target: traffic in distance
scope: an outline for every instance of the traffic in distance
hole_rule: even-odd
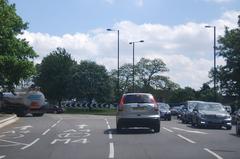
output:
[[[177,119],[181,120],[182,123],[191,124],[192,127],[203,128],[216,128],[220,129],[224,128],[227,130],[232,130],[232,124],[236,124],[236,134],[240,136],[240,123],[239,119],[240,113],[240,109],[233,114],[232,115],[228,108],[223,106],[221,103],[200,101],[187,101],[182,105],[178,107],[172,107],[170,112],[170,106],[165,103],[157,103],[154,98],[151,94],[141,93],[129,93],[123,95],[119,104],[117,108],[116,124],[118,132],[123,128],[130,127],[147,127],[154,130],[154,132],[159,132],[160,126],[160,119],[167,120],[171,120],[171,115],[176,115]],[[231,119],[234,118],[234,121]]]

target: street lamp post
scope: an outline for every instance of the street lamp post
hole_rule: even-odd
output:
[[[140,40],[140,41],[129,42],[129,44],[133,46],[133,84],[132,82],[133,86],[133,94],[135,90],[134,91],[135,85],[135,63],[134,65],[135,59],[135,49],[134,51],[135,47],[135,43],[139,43],[142,42],[140,43],[144,42],[144,40]]]
[[[109,29],[105,29],[108,31],[117,31],[117,87],[118,93],[117,91],[117,96],[119,96],[120,92],[120,85],[119,82],[120,84],[120,80],[119,77],[120,79],[119,65],[119,30]]]
[[[214,73],[213,71],[214,85],[214,95],[215,101],[217,101],[217,97],[216,82],[216,26],[212,26],[208,25],[204,27],[207,28],[213,28],[214,32],[214,47],[213,45],[214,52],[214,71],[213,69]]]

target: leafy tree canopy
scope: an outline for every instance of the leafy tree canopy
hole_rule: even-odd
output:
[[[0,86],[8,90],[13,91],[15,85],[17,85],[21,79],[25,79],[29,77],[35,73],[35,70],[33,62],[29,60],[37,57],[37,55],[32,48],[25,39],[21,39],[16,36],[23,33],[23,30],[27,30],[27,23],[24,23],[20,16],[16,14],[15,4],[9,4],[7,0],[0,0],[0,69]]]

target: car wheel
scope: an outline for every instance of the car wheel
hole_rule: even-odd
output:
[[[231,130],[232,128],[232,126],[227,126],[226,128],[227,130]]]
[[[160,124],[156,124],[154,127],[154,132],[156,133],[160,132]]]
[[[122,127],[118,122],[117,124],[117,130],[118,132],[121,131]]]
[[[236,124],[236,133],[239,137],[240,135],[240,125],[238,124]]]

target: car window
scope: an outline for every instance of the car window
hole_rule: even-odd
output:
[[[199,110],[216,111],[226,112],[224,111],[226,111],[222,105],[220,104],[199,104],[198,107]]]
[[[124,97],[124,104],[133,103],[154,103],[153,98],[151,96],[147,95],[142,95],[143,94],[139,95],[128,95]]]

